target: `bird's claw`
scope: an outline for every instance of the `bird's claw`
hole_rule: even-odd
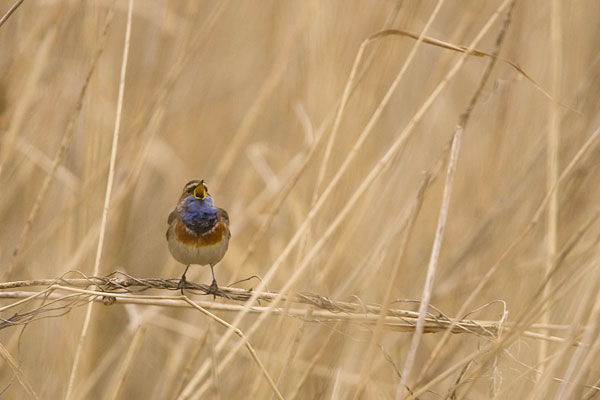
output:
[[[185,275],[183,275],[180,279],[178,284],[176,288],[180,290],[182,295],[184,295],[184,290],[186,286],[187,281]]]

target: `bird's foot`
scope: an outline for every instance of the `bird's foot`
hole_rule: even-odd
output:
[[[218,293],[219,289],[219,288],[215,279],[214,278],[210,286],[207,294],[212,294],[213,296],[213,300],[216,299],[216,294]]]
[[[186,286],[187,281],[186,278],[185,273],[180,279],[179,283],[178,284],[177,289],[179,289],[180,290],[182,295],[184,295],[184,290]]]

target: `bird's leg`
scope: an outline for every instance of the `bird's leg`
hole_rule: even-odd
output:
[[[216,297],[215,294],[218,289],[218,286],[215,278],[213,265],[212,264],[210,265],[212,274],[213,280],[209,288],[210,290],[209,294],[210,293],[212,293],[214,298]]]
[[[186,275],[187,271],[189,268],[190,264],[188,264],[184,272],[181,277],[177,288],[181,290],[181,294],[184,295],[184,289],[187,281],[186,279]]]

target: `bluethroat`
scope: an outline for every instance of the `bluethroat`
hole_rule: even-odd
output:
[[[175,209],[169,214],[168,221],[169,227],[166,233],[169,249],[173,257],[178,261],[187,265],[179,284],[182,293],[185,286],[187,270],[191,264],[200,265],[210,265],[213,278],[210,288],[213,295],[218,288],[214,273],[214,267],[224,256],[227,251],[230,237],[228,213],[223,209],[215,207],[211,196],[206,185],[203,180],[192,180],[186,184]]]

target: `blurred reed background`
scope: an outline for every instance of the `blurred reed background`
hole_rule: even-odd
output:
[[[64,277],[103,276],[118,269],[138,278],[178,278],[185,268],[170,257],[165,240],[166,220],[187,180],[204,178],[217,204],[230,212],[232,236],[229,251],[215,270],[221,285],[254,275],[264,278],[269,291],[313,294],[366,307],[351,319],[318,317],[319,308],[285,301],[277,306],[307,314],[242,313],[242,308],[212,311],[227,322],[237,322],[285,399],[417,398],[592,398],[599,395],[600,254],[598,213],[600,142],[590,139],[600,125],[600,3],[594,0],[568,2],[540,0],[516,1],[509,20],[512,1],[216,1],[182,2],[134,1],[122,107],[117,110],[129,5],[128,1],[25,1],[0,28],[0,220],[0,262],[3,282]],[[273,398],[273,391],[245,349],[229,353],[241,341],[237,335],[225,338],[226,329],[195,309],[135,304],[94,305],[86,323],[87,297],[62,291],[60,301],[43,307],[43,296],[14,306],[24,294],[8,287],[2,293],[0,390],[4,398],[81,398],[165,399],[186,398]],[[490,321],[494,332],[426,333],[414,343],[414,328],[401,331],[368,319],[367,304],[417,312],[430,270],[432,316]],[[501,53],[467,120],[454,176],[439,259],[430,261],[444,193],[451,139],[491,60],[396,34],[370,36],[385,29],[398,29],[420,35],[430,21],[425,36],[457,46],[467,46],[482,32],[476,50]],[[106,223],[102,223],[112,149],[117,151]],[[210,269],[195,267],[187,274],[190,281],[210,284]],[[200,305],[244,303],[189,294]],[[153,289],[142,294],[175,296],[178,292]],[[18,323],[10,317],[38,310]],[[1,15],[15,2],[1,0]],[[257,289],[256,279],[236,286]],[[114,148],[116,115],[121,121]],[[560,176],[558,190],[549,191]],[[45,287],[23,288],[36,293]]]

